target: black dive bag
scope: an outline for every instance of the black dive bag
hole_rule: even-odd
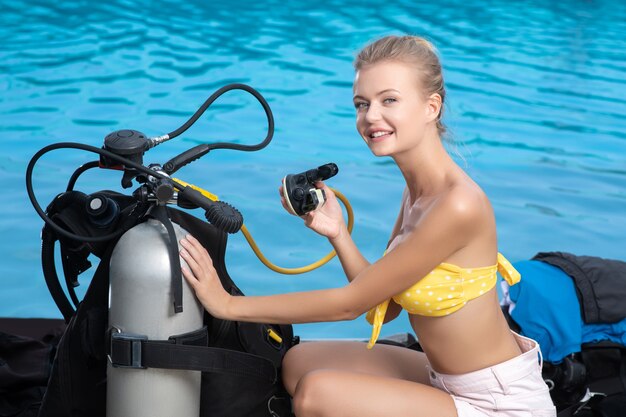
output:
[[[108,322],[109,263],[117,238],[97,247],[85,246],[60,239],[66,273],[72,271],[71,266],[81,264],[84,271],[89,251],[101,259],[84,297],[74,313],[58,282],[50,282],[57,276],[49,268],[55,264],[48,259],[55,250],[49,248],[59,238],[49,229],[45,229],[43,255],[46,280],[57,305],[64,305],[67,327],[59,343],[47,387],[38,417],[106,417],[107,350],[111,343],[107,336]],[[218,353],[219,360],[210,360],[214,369],[203,370],[202,375],[200,417],[278,417],[291,416],[291,401],[282,384],[280,370],[283,356],[297,340],[293,335],[292,326],[237,322],[216,319],[205,313],[204,322],[207,335],[189,343],[197,346],[199,339],[204,347],[204,356]],[[178,209],[167,208],[169,219],[184,228],[204,245],[211,257],[225,290],[236,296],[244,295],[229,276],[224,261],[227,239],[227,234],[206,222]],[[70,232],[81,234],[98,232],[103,235],[110,231],[91,231],[82,226],[85,222],[80,210],[85,206],[79,200],[71,198],[60,207],[48,206],[48,214]],[[130,206],[128,196],[108,191],[107,196],[115,200],[123,210],[116,227],[128,230],[145,219],[141,205]],[[283,342],[268,337],[270,328]]]
[[[626,413],[626,346],[609,341],[605,340],[594,343],[582,343],[580,352],[573,353],[567,356],[559,363],[543,362],[542,376],[549,388],[551,397],[557,409],[557,417],[623,417]],[[521,327],[511,316],[508,311],[508,306],[503,306],[502,310],[510,328],[515,332],[522,333]]]
[[[623,417],[626,413],[626,347],[606,340],[594,343],[586,343],[581,346],[581,351],[569,355],[559,364],[544,363],[542,372],[544,380],[553,387],[550,392],[558,411],[558,417]]]

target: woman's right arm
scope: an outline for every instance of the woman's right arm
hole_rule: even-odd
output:
[[[345,225],[343,224],[337,237],[328,239],[335,250],[348,280],[350,282],[365,268],[370,265],[370,262],[366,260],[356,246]]]

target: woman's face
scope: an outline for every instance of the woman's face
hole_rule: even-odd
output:
[[[396,61],[385,61],[363,67],[357,72],[354,83],[354,103],[356,110],[356,128],[373,153],[378,156],[390,156],[411,149],[419,144],[429,123],[435,124],[439,109],[437,103],[433,103],[433,99],[424,98],[414,65]]]

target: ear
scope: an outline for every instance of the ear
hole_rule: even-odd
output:
[[[442,102],[441,96],[437,93],[432,93],[428,98],[426,104],[426,115],[428,121],[436,121],[440,113]]]

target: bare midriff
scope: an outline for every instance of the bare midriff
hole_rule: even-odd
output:
[[[515,340],[500,308],[495,287],[481,296],[471,300],[462,308],[449,316],[433,317],[409,314],[410,322],[427,357],[434,371],[446,374],[463,374],[495,365],[520,355],[522,351]]]

